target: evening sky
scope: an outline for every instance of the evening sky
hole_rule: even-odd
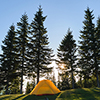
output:
[[[45,20],[44,24],[47,29],[48,33],[47,33],[49,38],[50,46],[54,51],[54,55],[55,54],[57,53],[57,49],[61,41],[64,37],[64,36],[67,32],[68,28],[71,30],[75,40],[78,45],[78,42],[80,34],[80,30],[82,30],[84,18],[84,10],[86,10],[88,6],[91,9],[89,10],[93,10],[93,13],[95,17],[94,22],[95,24],[98,17],[99,15],[100,17],[100,0],[0,0],[0,53],[2,53],[1,46],[2,42],[7,34],[8,31],[10,26],[13,24],[14,24],[17,29],[16,23],[20,21],[20,19],[25,12],[27,13],[28,17],[28,21],[30,24],[34,17],[34,15],[38,9],[38,8],[40,4],[43,9],[43,16],[47,16],[46,20]]]

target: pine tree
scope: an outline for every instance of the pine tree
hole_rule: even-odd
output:
[[[87,10],[85,12],[85,20],[83,21],[84,27],[83,26],[83,31],[79,31],[82,33],[80,37],[81,40],[79,41],[80,45],[80,50],[79,52],[81,56],[80,60],[82,64],[82,67],[81,68],[84,74],[85,78],[89,79],[92,73],[93,75],[95,71],[96,74],[98,71],[97,72],[98,68],[97,70],[98,66],[98,60],[97,62],[98,54],[98,49],[100,48],[97,48],[97,42],[98,44],[96,37],[95,25],[93,23],[94,15],[92,13],[94,12],[89,10],[91,9],[87,8]],[[82,62],[85,62],[83,63],[85,64],[83,64]]]
[[[16,77],[12,82],[10,88],[10,93],[13,94],[19,94],[20,92],[20,87],[19,89],[20,83],[19,77]]]
[[[26,89],[26,94],[30,93],[31,91],[31,87],[29,83],[30,82],[27,82]]]
[[[92,71],[88,68],[90,68],[90,64],[85,60],[84,61],[84,57],[82,58],[83,57],[79,58],[78,67],[82,70],[78,70],[78,74],[80,77],[81,80],[83,77],[84,81],[84,86],[86,89],[89,85],[88,81],[90,78],[90,76],[89,76],[91,72]]]
[[[32,63],[32,67],[30,67],[34,70],[35,69],[36,74],[37,72],[37,83],[39,82],[40,74],[41,72],[41,75],[45,74],[47,72],[51,71],[51,67],[48,68],[47,66],[50,64],[51,64],[52,51],[49,47],[48,45],[49,45],[48,39],[48,35],[46,34],[47,32],[45,27],[44,29],[44,25],[43,25],[46,18],[46,15],[44,18],[42,14],[43,14],[41,7],[40,5],[39,7],[39,11],[36,12],[35,17],[31,24],[31,33],[32,33],[30,50],[29,54],[31,54],[31,58],[32,58],[30,63]]]
[[[99,67],[100,63],[100,17],[98,17],[97,23],[96,32],[95,39],[96,37],[96,41],[95,45],[96,43],[95,47],[96,51],[95,55],[96,57],[95,58],[96,62],[95,67],[95,72],[97,80],[97,86],[100,87],[99,78],[99,74],[98,76],[100,69],[100,65]]]
[[[77,49],[76,46],[75,40],[73,38],[72,32],[70,30],[69,28],[68,31],[64,38],[59,46],[58,50],[58,54],[57,55],[59,59],[59,61],[60,63],[58,64],[64,64],[65,70],[64,69],[65,73],[66,74],[71,73],[71,78],[72,76],[71,80],[72,78],[72,88],[74,88],[74,82],[75,84],[74,79],[74,74],[76,66],[75,64],[76,58],[75,54]]]
[[[18,69],[20,73],[21,81],[20,90],[20,94],[22,94],[23,80],[23,75],[27,75],[28,65],[28,60],[29,62],[28,57],[27,51],[29,50],[28,45],[29,38],[28,33],[29,35],[29,30],[28,17],[26,13],[25,14],[21,16],[23,17],[19,20],[21,21],[17,23],[18,29],[17,28],[18,39],[17,43],[18,42],[17,44],[19,45],[17,45],[19,52],[18,51],[20,64]]]
[[[4,73],[2,71],[2,67],[0,65],[0,92],[3,88],[4,84],[3,83]]]
[[[13,80],[16,76],[16,72],[17,64],[18,64],[16,60],[17,55],[16,52],[17,52],[16,49],[16,34],[14,25],[11,25],[11,26],[6,37],[3,42],[2,48],[3,54],[0,55],[1,59],[0,57],[1,64],[2,78],[3,80],[2,81],[5,86],[6,83],[6,95],[8,92],[8,88],[10,84],[9,83],[13,81]]]

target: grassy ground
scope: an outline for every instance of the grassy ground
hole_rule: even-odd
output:
[[[0,96],[0,100],[45,100],[45,97],[48,97],[49,99],[50,100],[100,100],[100,88],[90,88],[92,89],[86,88],[82,88],[84,89],[74,89],[63,91],[59,94],[46,96],[42,96],[28,95],[18,94],[4,95]]]
[[[91,89],[87,88],[82,88],[84,89],[74,89],[63,91],[59,94],[56,100],[100,100],[100,88],[89,88]]]

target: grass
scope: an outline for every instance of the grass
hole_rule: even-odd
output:
[[[84,88],[80,89],[74,89],[63,91],[59,94],[46,96],[42,96],[28,95],[18,94],[4,95],[0,96],[0,100],[45,100],[45,97],[49,98],[49,100],[100,100],[100,88],[89,88],[91,89],[87,88]]]
[[[56,100],[100,100],[100,88],[89,88],[91,89],[87,88],[84,88],[80,89],[74,89],[63,91],[60,93]]]
[[[42,96],[29,95],[15,94],[11,95],[13,94],[9,95],[6,95],[0,96],[0,100],[45,100],[46,97],[50,99],[48,100],[56,100],[57,94],[56,95]]]

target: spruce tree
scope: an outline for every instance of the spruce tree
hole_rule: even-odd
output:
[[[94,25],[92,21],[93,21],[94,17],[95,16],[91,13],[94,12],[89,10],[91,9],[87,8],[87,10],[85,12],[85,18],[84,16],[85,20],[83,22],[84,26],[83,27],[83,31],[80,31],[81,34],[80,37],[79,45],[80,43],[79,50],[80,48],[79,53],[81,57],[79,61],[79,65],[81,69],[81,73],[82,72],[84,76],[85,82],[84,86],[87,87],[88,81],[86,81],[90,78],[90,74],[93,72],[91,72],[92,64],[91,58],[92,54],[91,49],[91,45],[92,41],[91,43],[91,37],[94,33]]]
[[[23,80],[23,75],[27,75],[28,65],[28,56],[27,51],[29,50],[28,47],[29,36],[28,38],[29,30],[28,17],[26,13],[25,14],[21,16],[23,17],[19,20],[21,21],[17,23],[18,29],[17,28],[18,42],[17,40],[18,44],[17,42],[18,45],[17,45],[19,52],[18,51],[20,64],[18,69],[20,73],[20,75],[19,75],[21,79],[20,92],[20,94],[22,94]]]
[[[2,66],[0,66],[0,91],[3,89],[3,86],[4,86],[3,79],[4,78],[4,72],[2,72]],[[0,64],[2,64],[0,63]],[[1,56],[1,55],[0,55]],[[1,62],[1,61],[0,62]]]
[[[10,93],[13,94],[19,94],[20,92],[20,82],[19,77],[16,77],[12,82],[10,88]]]
[[[28,81],[26,87],[26,94],[29,94],[31,91],[31,85]]]
[[[8,92],[8,88],[10,84],[9,83],[13,81],[13,80],[16,76],[16,72],[17,64],[18,64],[16,60],[17,55],[18,56],[16,52],[17,52],[16,49],[16,34],[14,25],[11,25],[10,29],[9,30],[7,35],[6,36],[6,37],[3,42],[2,48],[3,54],[0,55],[1,67],[2,74],[2,78],[0,79],[4,79],[2,81],[4,86],[5,84],[6,86],[6,95]]]
[[[83,83],[85,88],[89,87],[89,85],[88,81],[90,78],[91,70],[90,69],[90,65],[87,61],[87,59],[86,61],[84,57],[80,57],[78,63],[77,62],[78,68],[79,68],[81,69],[77,71],[80,78],[81,79],[79,80],[84,79],[84,82]],[[80,51],[79,50],[79,52],[80,52]],[[78,53],[81,54],[79,56],[82,54]]]
[[[85,12],[85,18],[84,16],[85,20],[83,21],[84,27],[83,25],[83,30],[79,32],[81,32],[80,38],[81,40],[79,41],[80,45],[80,49],[79,52],[81,56],[80,61],[79,59],[79,63],[81,63],[82,67],[81,65],[81,69],[85,77],[85,81],[87,77],[88,80],[91,76],[91,74],[96,74],[97,76],[99,66],[98,63],[99,65],[98,60],[98,53],[99,55],[98,49],[99,51],[98,45],[98,41],[97,37],[98,38],[96,34],[97,34],[95,28],[95,26],[93,22],[94,16],[92,13],[94,12],[89,10],[91,9],[87,8],[87,10]],[[98,82],[97,83],[98,85]],[[99,88],[99,85],[98,86]]]
[[[46,18],[46,15],[44,18],[42,14],[44,13],[43,12],[41,6],[39,6],[39,10],[36,12],[35,17],[31,24],[31,33],[32,35],[30,44],[31,46],[30,45],[30,50],[29,54],[31,54],[31,58],[33,58],[29,61],[32,61],[29,63],[32,63],[32,67],[31,65],[32,70],[34,70],[36,72],[37,76],[37,84],[39,81],[40,75],[42,75],[46,73],[47,72],[51,71],[51,67],[48,68],[47,66],[50,64],[51,64],[51,59],[53,50],[52,52],[51,48],[49,48],[48,36],[47,33],[46,28],[44,28],[44,22]]]
[[[95,55],[96,57],[95,58],[96,62],[94,70],[95,69],[94,71],[97,79],[97,86],[100,87],[99,79],[99,75],[100,71],[99,73],[100,69],[100,65],[99,67],[100,63],[100,17],[98,17],[97,24],[95,37],[96,39],[95,45],[96,43],[95,47],[96,51]]]
[[[76,46],[75,40],[73,38],[72,32],[70,30],[69,28],[68,31],[64,38],[59,46],[58,50],[58,54],[57,54],[59,61],[60,66],[62,64],[64,64],[64,68],[65,66],[64,70],[65,68],[64,72],[67,76],[70,72],[71,74],[72,84],[72,88],[74,88],[75,81],[74,80],[74,74],[76,66],[75,63],[76,59],[76,55],[75,54],[77,49]]]

